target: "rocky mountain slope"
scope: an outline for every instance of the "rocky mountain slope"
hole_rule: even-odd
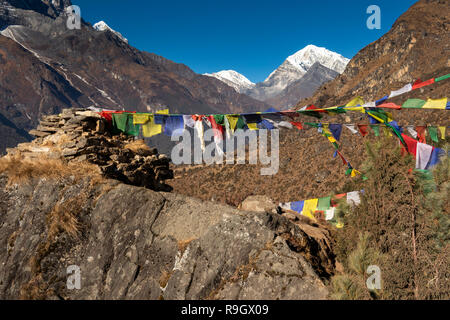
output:
[[[283,99],[284,95],[290,95],[282,90],[289,90],[293,97],[298,90],[299,81],[309,72],[309,79],[315,78],[316,82],[309,84],[303,83],[305,87],[301,89],[302,93],[313,91],[318,88],[321,84],[330,80],[331,73],[318,68],[311,68],[318,63],[327,70],[331,70],[338,74],[343,72],[349,60],[341,55],[325,48],[309,45],[290,56],[275,70],[271,73],[265,81],[256,84],[251,82],[244,76],[233,70],[222,71],[208,75],[219,79],[235,88],[237,92],[244,93],[258,100],[269,102],[274,106],[282,108],[288,106]],[[310,96],[301,95],[297,96],[297,101],[302,98]]]
[[[420,77],[424,80],[450,73],[450,62],[448,52],[450,47],[449,28],[450,4],[446,1],[431,1],[421,0],[399,18],[387,34],[363,49],[351,60],[344,73],[322,87],[313,97],[299,102],[299,108],[309,104],[320,106],[330,106],[347,103],[359,94],[367,101],[380,98],[394,90],[398,89]],[[238,206],[248,195],[265,195],[278,202],[289,202],[329,195],[334,192],[345,192],[354,191],[353,178],[344,175],[345,167],[339,157],[333,158],[334,148],[317,130],[305,126],[305,130],[282,130],[280,134],[280,171],[274,176],[260,176],[260,165],[235,165],[209,166],[175,169],[175,179],[170,182],[174,191],[203,199],[213,199]],[[418,126],[423,125],[448,126],[450,122],[449,110],[427,110],[409,109],[407,110],[389,110],[401,126],[409,125]],[[343,128],[340,144],[342,153],[355,168],[359,167],[364,159],[365,143],[369,141],[379,141],[383,137],[375,137],[372,132],[364,138],[359,134],[352,134],[348,129]],[[450,81],[446,80],[389,100],[401,104],[409,98],[436,99],[448,96],[450,89]],[[345,114],[324,117],[321,121],[325,123],[354,123],[369,124],[367,116],[356,111]],[[317,119],[303,115],[296,121],[303,122],[317,122]]]
[[[0,153],[8,147],[30,139],[26,132],[36,126],[39,115],[59,113],[63,108],[95,106],[114,109],[131,109],[137,111],[152,111],[168,105],[173,112],[195,113],[231,112],[265,110],[268,105],[244,95],[239,94],[232,88],[217,79],[196,74],[185,65],[175,63],[155,54],[140,51],[132,47],[110,30],[98,31],[87,23],[83,22],[80,30],[69,30],[66,25],[67,17],[64,10],[71,1],[1,0],[0,5],[0,122],[0,133],[5,139],[0,140]]]
[[[299,99],[310,97],[321,85],[334,79],[339,75],[339,73],[322,65],[318,62],[309,68],[305,75],[298,80],[288,85],[285,89],[275,96],[265,101],[272,105],[277,106],[281,109],[286,109],[295,106]]]
[[[392,90],[396,90],[420,78],[424,80],[450,73],[450,42],[449,38],[450,26],[450,2],[441,0],[420,0],[406,12],[397,19],[390,31],[378,40],[365,47],[352,59],[343,73],[331,82],[325,84],[311,97],[298,103],[299,107],[309,104],[324,106],[332,106],[346,103],[356,96],[362,96],[368,101],[381,98]],[[450,86],[447,82],[431,91],[436,98],[448,95]],[[401,99],[412,97],[416,92],[401,97]]]

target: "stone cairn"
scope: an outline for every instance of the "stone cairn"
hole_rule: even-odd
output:
[[[164,183],[167,179],[173,179],[173,171],[169,168],[170,160],[166,155],[159,154],[155,148],[149,148],[143,143],[136,143],[135,138],[124,134],[113,134],[108,122],[97,113],[84,109],[63,109],[60,115],[44,115],[38,127],[29,133],[37,138],[29,143],[21,143],[16,148],[6,149],[9,156],[19,155],[24,158],[35,159],[43,156],[52,159],[62,159],[68,162],[80,162],[85,161],[97,165],[105,177],[115,179],[127,184],[144,187],[159,191],[171,191],[171,187]]]

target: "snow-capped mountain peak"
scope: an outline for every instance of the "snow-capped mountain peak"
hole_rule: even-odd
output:
[[[286,60],[296,67],[300,69],[305,72],[315,63],[318,62],[324,66],[337,72],[342,73],[350,60],[337,53],[331,51],[323,47],[318,47],[314,45],[309,45],[294,54],[288,57]]]
[[[233,70],[225,70],[210,74],[209,73],[203,74],[206,76],[214,77],[224,82],[235,89],[237,92],[242,93],[246,91],[255,87],[255,84],[243,75]]]
[[[104,21],[99,21],[93,25],[93,28],[98,31],[107,31],[107,30],[115,34],[116,35],[122,40],[127,43],[128,43],[128,40],[124,37],[123,37],[121,33],[116,31],[108,26]]]
[[[265,81],[257,84],[253,83],[240,73],[232,70],[227,70],[205,75],[214,77],[224,82],[235,89],[237,92],[246,94],[261,101],[265,101],[277,95],[290,85],[303,77],[312,67],[316,63],[340,74],[344,72],[346,66],[350,60],[339,54],[322,47],[318,47],[314,45],[308,45],[287,58],[282,64],[269,75]]]

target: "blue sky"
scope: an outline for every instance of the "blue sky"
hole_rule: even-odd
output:
[[[130,44],[138,49],[159,54],[173,61],[186,64],[197,73],[214,72],[226,69],[233,69],[243,74],[254,82],[262,81],[289,56],[309,44],[322,46],[351,58],[363,47],[379,38],[389,30],[397,18],[417,1],[411,0],[307,0],[192,0],[188,1],[172,0],[161,1],[143,0],[124,1],[120,0],[72,0],[73,4],[79,5],[83,19],[91,23],[103,20],[111,27],[120,32],[128,39]],[[365,26],[369,16],[366,12],[367,7],[374,4],[381,8],[381,30],[370,30]]]

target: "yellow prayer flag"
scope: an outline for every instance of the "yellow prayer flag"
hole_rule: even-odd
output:
[[[151,137],[158,134],[162,133],[162,126],[159,124],[155,124],[154,121],[154,115],[149,115],[149,121],[142,125],[143,132],[143,136],[146,137]],[[156,114],[169,114],[169,110],[168,109],[164,109],[164,110],[157,111]]]
[[[150,120],[150,118],[149,114],[142,114],[137,113],[133,114],[133,124],[135,125],[140,124],[144,124]]]
[[[257,123],[247,123],[248,128],[251,130],[258,130]]]
[[[388,119],[388,123],[392,121],[393,121],[393,117],[392,114],[393,113],[387,112],[386,113]]]
[[[303,215],[308,217],[315,221],[314,212],[316,211],[318,203],[318,199],[311,199],[309,200],[305,200],[303,209],[302,214]]]
[[[424,106],[421,108],[428,109],[446,109],[447,102],[447,98],[444,98],[440,99],[428,99]]]
[[[346,110],[353,111],[358,111],[362,113],[365,113],[366,111],[364,107],[345,107]]]
[[[358,174],[362,174],[357,170],[353,169],[351,173],[351,177],[354,177]]]
[[[343,228],[344,226],[345,225],[341,222],[338,222],[336,225],[337,228]]]
[[[441,139],[444,140],[445,140],[446,136],[445,135],[446,127],[444,126],[439,126],[438,128],[441,134]]]
[[[384,134],[388,136],[392,137],[393,135],[390,129],[386,127],[383,127]]]
[[[364,100],[360,97],[359,96],[353,99],[344,106],[347,107],[356,107],[357,105],[361,105],[361,107],[364,103]]]
[[[328,124],[324,124],[322,128],[323,132],[327,135],[328,140],[332,143],[337,142],[333,135],[329,129],[329,125]]]
[[[226,115],[227,120],[228,120],[231,131],[234,132],[237,125],[238,119],[239,121],[239,116],[237,115]]]

